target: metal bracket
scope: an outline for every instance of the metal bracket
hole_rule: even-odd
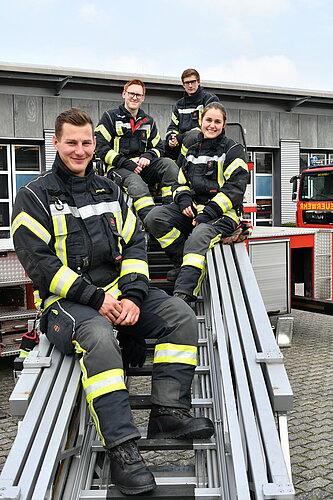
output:
[[[16,486],[10,486],[12,485],[6,486],[5,487],[4,482],[0,482],[0,499],[3,500],[19,500],[21,496],[21,491],[20,487]]]
[[[51,366],[52,361],[51,357],[47,357],[31,356],[33,357],[28,356],[24,361],[23,363],[23,367],[26,368],[46,368]]]
[[[286,500],[293,499],[295,494],[294,488],[293,488],[292,484],[288,483],[284,484],[280,483],[268,483],[263,486],[263,493],[265,499],[281,499]]]
[[[257,363],[278,364],[283,364],[283,356],[281,352],[277,351],[266,351],[268,352],[261,353],[257,353],[256,356],[256,361]]]

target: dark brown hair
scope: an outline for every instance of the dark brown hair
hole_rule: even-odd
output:
[[[83,126],[90,123],[93,131],[93,123],[89,115],[84,110],[77,108],[73,107],[64,111],[57,116],[55,123],[55,135],[57,139],[61,139],[62,133],[63,124],[68,123],[77,126]]]
[[[214,108],[212,109],[216,109],[220,110],[223,115],[225,123],[227,119],[227,117],[226,110],[222,104],[218,101],[209,103],[204,109],[201,116],[201,120],[202,120],[208,110]]]
[[[192,68],[187,68],[189,69],[184,70],[181,76],[181,81],[184,82],[184,79],[188,77],[193,76],[197,79],[196,80],[200,81],[200,76],[197,70],[196,70]]]

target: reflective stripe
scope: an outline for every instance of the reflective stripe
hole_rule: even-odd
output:
[[[188,155],[187,160],[187,161],[192,163],[195,164],[206,164],[210,162],[220,162],[218,161],[224,162],[225,158],[225,154],[223,153],[220,157],[216,155],[212,156],[207,155],[203,155],[196,157],[192,154]]]
[[[193,253],[189,253],[184,256],[182,266],[189,265],[198,268],[202,270],[205,270],[206,266],[206,261],[205,256],[198,254]]]
[[[113,392],[119,390],[127,390],[126,386],[124,382],[124,371],[121,369],[113,369],[100,373],[88,378],[82,376],[82,384],[85,391],[88,404],[93,400],[102,395]]]
[[[156,149],[157,148],[152,148],[151,151],[155,153],[158,158],[161,157],[161,153],[160,150]]]
[[[179,114],[190,114],[198,110],[200,110],[199,111],[204,109],[204,106],[201,104],[194,108],[178,109]]]
[[[226,212],[232,209],[232,203],[229,197],[227,197],[224,193],[220,192],[211,199],[211,201],[215,202],[221,209],[224,212]]]
[[[148,265],[146,261],[141,260],[137,259],[124,259],[121,263],[121,267],[120,278],[128,274],[133,273],[137,273],[142,274],[148,278],[149,279]]]
[[[191,189],[187,186],[178,186],[173,193],[173,198],[177,197],[175,196],[182,192],[185,192],[191,195]]]
[[[173,111],[171,119],[173,123],[177,126],[179,123],[179,121],[177,117]],[[175,131],[175,133],[178,133],[178,131]]]
[[[73,217],[78,218],[86,219],[93,216],[98,216],[106,213],[110,213],[116,214],[121,212],[121,208],[118,201],[114,201],[112,202],[102,202],[92,205],[87,205],[79,208],[72,206],[70,206],[66,203],[63,204],[61,211],[53,204],[50,205],[51,213],[52,216],[65,215],[71,214]]]
[[[162,248],[165,248],[169,246],[176,241],[176,239],[180,237],[181,236],[181,232],[176,228],[172,228],[168,233],[163,236],[159,238],[157,238],[157,240],[160,244]]]
[[[183,155],[185,157],[188,151],[188,148],[183,144],[182,143],[181,150],[181,155]]]
[[[98,132],[102,134],[105,139],[109,142],[110,142],[112,138],[109,132],[105,126],[101,124],[95,128],[95,132]]]
[[[124,134],[123,129],[124,128],[130,129],[131,127],[130,123],[124,123],[121,121],[117,120],[115,123],[116,134],[119,136],[123,135]]]
[[[128,211],[125,223],[123,226],[121,234],[123,239],[124,240],[126,244],[130,241],[133,234],[135,230],[136,224],[136,218],[131,210],[128,210]]]
[[[22,225],[28,229],[34,234],[47,244],[51,241],[51,236],[49,232],[35,219],[28,214],[22,210],[16,217],[13,221],[12,226],[12,234],[14,234],[18,228]]]
[[[151,140],[153,147],[154,147],[160,142],[161,138],[159,134],[157,132],[157,134],[154,139]]]
[[[105,157],[105,163],[106,163],[110,166],[112,166],[114,160],[118,155],[118,153],[113,150],[109,150]]]
[[[247,171],[248,171],[248,167],[246,163],[241,159],[237,158],[239,159],[235,159],[230,165],[229,164],[224,173],[224,175],[225,179],[228,180],[235,170],[240,167]]]
[[[120,150],[120,145],[121,137],[115,137],[114,140],[114,152],[115,150],[118,154]]]
[[[57,272],[54,276],[50,284],[49,288],[51,292],[59,295],[62,297],[66,297],[69,290],[72,285],[79,277],[79,275],[67,267],[63,265]]]
[[[55,238],[55,250],[56,254],[64,265],[67,266],[68,264],[67,260],[67,256],[66,241],[68,232],[67,227],[66,218],[64,214],[58,214],[52,216]]]
[[[217,181],[219,186],[222,187],[224,183],[223,166],[224,166],[225,156],[226,156],[224,152],[222,156],[222,157],[219,158],[217,164]]]
[[[135,201],[134,202],[134,206],[138,213],[141,209],[148,207],[146,206],[153,206],[155,205],[154,201],[152,197],[143,197]]]
[[[181,184],[186,184],[187,181],[182,169],[180,169],[178,175],[178,183]],[[189,187],[186,188],[189,189]]]
[[[162,199],[164,197],[172,196],[172,193],[171,186],[165,186],[161,188],[162,195]]]
[[[41,309],[42,299],[40,297],[38,289],[33,291],[34,302],[36,309],[40,311]]]
[[[179,363],[192,365],[197,366],[197,347],[188,345],[181,345],[169,343],[164,343],[162,344],[158,344],[155,346],[154,357],[153,363]]]
[[[49,307],[54,303],[62,298],[58,295],[52,295],[45,299],[43,305],[43,310],[45,310]]]

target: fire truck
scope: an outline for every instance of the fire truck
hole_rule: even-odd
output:
[[[303,227],[326,228],[333,229],[333,163],[319,161],[315,158],[311,158],[310,165],[297,176],[293,176],[290,180],[293,186],[292,200],[297,202],[296,221],[296,227]]]

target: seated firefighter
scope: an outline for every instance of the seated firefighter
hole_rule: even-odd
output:
[[[154,120],[140,108],[145,98],[145,84],[140,80],[135,79],[126,83],[122,95],[124,102],[117,108],[104,113],[95,131],[96,139],[96,153],[105,163],[107,176],[114,180],[119,179],[120,183],[127,191],[134,202],[134,206],[139,217],[143,221],[155,203],[148,187],[158,184],[162,195],[162,204],[172,202],[171,186],[177,180],[178,168],[176,164],[168,158],[164,158],[164,147]]]
[[[109,179],[94,174],[92,159],[95,146],[92,121],[83,110],[72,108],[61,113],[56,120],[53,143],[57,153],[51,172],[42,175],[19,190],[13,209],[12,230],[17,255],[33,283],[36,299],[42,311],[40,326],[50,342],[65,354],[79,354],[82,373],[82,382],[90,412],[101,440],[110,457],[112,480],[124,494],[134,495],[155,489],[155,479],[142,459],[136,443],[140,435],[133,422],[124,375],[123,363],[142,366],[145,359],[145,338],[157,338],[154,352],[151,401],[152,405],[148,428],[148,438],[204,438],[213,434],[213,423],[205,417],[194,418],[190,414],[190,390],[197,359],[197,320],[191,308],[181,300],[167,295],[164,291],[150,288],[144,236],[137,219],[125,201],[119,187]]]
[[[184,90],[184,94],[182,98],[178,100],[174,106],[170,123],[167,130],[166,135],[165,151],[167,156],[177,161],[182,159],[180,154],[185,155],[189,147],[197,142],[200,131],[201,114],[206,105],[213,101],[220,101],[215,94],[206,92],[200,85],[200,76],[197,70],[190,68],[183,71],[181,79]]]
[[[242,207],[243,198],[249,177],[244,147],[225,136],[226,112],[220,102],[211,102],[203,111],[199,142],[191,147],[184,158],[179,173],[178,181],[173,187],[174,204],[154,208],[146,219],[147,229],[157,240],[175,266],[168,274],[168,280],[175,281],[174,294],[188,303],[195,300],[199,294],[206,269],[206,252],[221,240],[231,236],[239,224],[239,217]]]

